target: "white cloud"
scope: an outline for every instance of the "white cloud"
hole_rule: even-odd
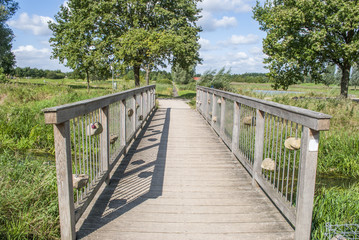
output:
[[[250,34],[246,35],[248,36],[240,35],[232,35],[232,36],[229,41],[229,43],[236,45],[251,44],[259,43],[257,42],[261,39],[260,38],[258,35]]]
[[[232,56],[236,59],[247,59],[248,57],[248,55],[244,52],[239,52],[235,54]]]
[[[205,30],[203,31],[213,31],[219,28],[228,28],[237,26],[237,19],[234,17],[223,16],[221,19],[217,19],[213,17],[213,15],[209,12],[203,11],[202,14],[202,18],[200,18],[198,22],[200,26]]]
[[[263,48],[257,47],[253,47],[248,51],[251,53],[255,55],[259,55],[263,54],[262,49]]]
[[[197,5],[205,11],[212,12],[217,12],[215,13],[222,12],[230,11],[241,12],[248,12],[252,10],[251,6],[256,2],[253,0],[203,0],[203,2],[201,2]]]
[[[14,53],[16,57],[17,66],[22,67],[27,67],[43,69],[55,70],[59,69],[63,71],[69,71],[69,69],[59,64],[58,60],[50,60],[51,52],[50,48],[44,48],[38,49],[31,45],[27,45],[25,46],[19,46],[17,49],[13,50]]]
[[[63,4],[62,4],[64,7],[68,7],[68,0],[65,0]]]
[[[200,50],[203,51],[207,51],[215,49],[215,47],[211,45],[210,41],[208,39],[200,38],[199,41],[200,46],[201,46]]]
[[[22,13],[17,20],[14,20],[8,21],[8,25],[14,28],[27,31],[31,31],[34,35],[51,35],[51,31],[48,27],[48,22],[53,20],[52,18],[44,16],[32,15],[31,17],[26,13]]]

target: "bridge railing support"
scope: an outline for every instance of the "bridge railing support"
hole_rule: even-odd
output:
[[[101,97],[55,107],[44,109],[46,124],[53,124],[54,128],[55,151],[57,175],[59,209],[61,233],[61,239],[76,239],[76,232],[75,225],[90,203],[104,182],[108,183],[109,174],[120,158],[125,154],[128,147],[155,108],[155,86],[151,85]]]
[[[310,239],[317,162],[320,131],[328,131],[331,116],[313,111],[240,95],[215,89],[197,86],[197,109],[214,129],[228,147],[252,176],[254,186],[260,186],[295,229],[295,240],[301,240]]]

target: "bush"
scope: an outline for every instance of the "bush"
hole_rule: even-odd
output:
[[[7,81],[7,79],[3,71],[3,68],[0,68],[0,83],[6,83]]]
[[[172,81],[168,79],[164,78],[157,80],[156,83],[165,84],[172,84]]]

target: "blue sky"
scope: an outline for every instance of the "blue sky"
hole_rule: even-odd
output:
[[[196,67],[197,72],[202,73],[207,70],[219,69],[223,67],[230,68],[232,73],[261,72],[267,71],[263,66],[262,39],[266,36],[264,32],[260,31],[258,23],[252,19],[252,13],[251,9],[255,4],[256,0],[203,0],[203,2],[199,3],[199,7],[203,9],[201,15],[203,16],[198,23],[204,29],[200,34],[200,45],[201,43],[200,55],[203,60],[202,64]],[[65,0],[18,0],[20,8],[14,16],[8,21],[8,25],[13,29],[15,35],[15,39],[13,43],[13,52],[16,54],[17,66],[56,70],[71,71],[64,66],[59,64],[57,60],[50,60],[51,48],[48,42],[52,32],[47,28],[47,22],[53,20],[55,15],[59,10],[60,5],[64,4]]]

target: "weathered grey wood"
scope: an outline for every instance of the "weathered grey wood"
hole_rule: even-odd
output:
[[[310,239],[313,205],[315,185],[316,172],[318,151],[319,137],[319,132],[308,128],[304,126],[301,141],[301,155],[299,169],[299,173],[297,203],[297,210],[296,223],[295,240],[306,240]]]
[[[121,147],[122,145],[125,149],[124,151],[126,154],[126,116],[127,112],[126,107],[126,99],[120,101],[120,137]]]
[[[210,120],[211,125],[214,129],[215,125],[216,122],[214,120],[215,118],[217,122],[218,116],[216,116],[217,106],[217,102],[215,101],[216,97],[215,94],[212,94],[212,115],[209,117],[211,117]]]
[[[221,135],[222,139],[226,139],[225,136],[224,129],[225,121],[225,117],[226,103],[226,99],[222,97],[221,100],[221,109],[220,126],[220,137]]]
[[[200,116],[179,100],[160,100],[160,106],[147,129],[139,135],[135,145],[114,172],[110,185],[105,187],[90,210],[82,217],[83,221],[78,227],[78,238],[86,239],[218,239],[293,239],[293,230],[266,196],[260,189],[251,187],[251,178],[241,165],[234,159],[233,155],[208,126]]]
[[[109,167],[109,144],[110,146],[109,139],[109,107],[107,106],[102,108],[101,107],[100,113],[101,117],[101,121],[103,129],[103,132],[101,133],[100,140],[100,157],[101,171],[104,172],[108,171]]]
[[[75,223],[73,190],[72,171],[71,148],[71,143],[70,128],[69,121],[60,124],[54,125],[55,154],[56,160],[57,181],[58,189],[58,193],[59,209],[60,217],[61,239],[65,240],[74,239],[76,238]]]
[[[239,142],[240,124],[240,105],[238,102],[234,102],[233,107],[234,107],[233,114],[233,125],[232,140],[231,151],[234,152],[238,151]]]
[[[269,184],[264,178],[259,178],[258,177],[257,182],[259,185],[270,198],[278,208],[293,226],[296,226],[296,209],[292,206],[290,204],[285,198],[280,195],[279,195],[277,191],[273,189],[273,185]]]
[[[198,86],[196,87],[201,90],[208,93],[214,93],[219,96],[236,101],[240,103],[260,110],[271,114],[300,124],[307,127],[318,131],[321,130],[329,130],[329,120],[331,116],[326,114],[320,113],[305,109],[286,105],[281,104],[273,102],[262,100],[237,94],[223,91],[215,89]]]
[[[136,132],[136,122],[137,118],[136,103],[136,95],[133,95],[133,102],[132,106],[133,112],[134,110],[132,117],[131,115],[132,127],[133,131]]]
[[[56,124],[61,123],[74,118],[80,116],[84,115],[97,109],[102,108],[111,104],[122,100],[150,89],[154,91],[155,85],[147,86],[135,89],[113,94],[91,99],[63,105],[55,107],[43,109],[42,111],[45,113],[45,124]]]
[[[261,164],[263,160],[263,151],[264,141],[265,121],[265,114],[264,112],[257,109],[256,114],[255,145],[254,161],[253,166],[253,184],[261,178],[262,172]]]

